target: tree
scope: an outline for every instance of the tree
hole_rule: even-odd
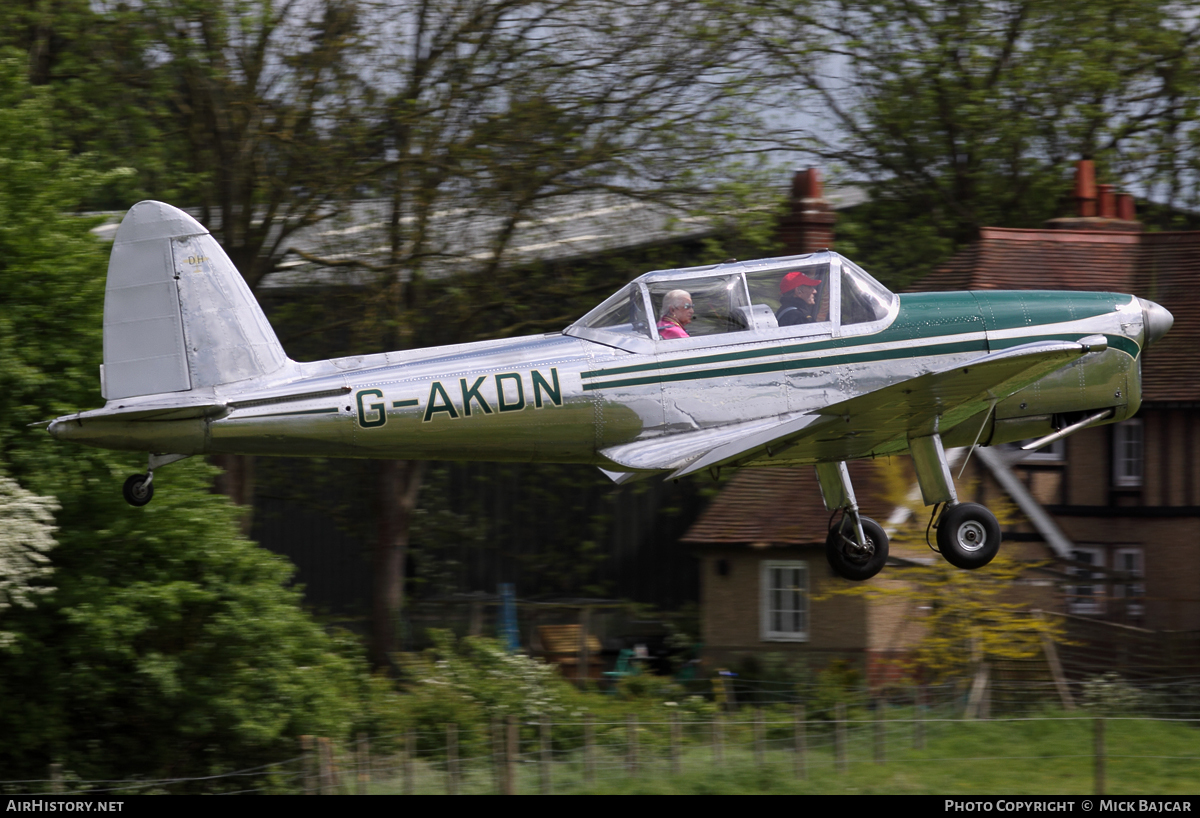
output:
[[[1188,7],[1151,0],[1105,0],[1083,6],[1034,0],[976,3],[911,0],[878,3],[855,0],[767,1],[757,5],[763,15],[761,43],[792,81],[783,86],[809,117],[807,147],[850,180],[868,185],[872,202],[839,222],[839,242],[898,285],[933,266],[988,225],[1028,227],[1060,214],[1071,189],[1070,165],[1079,158],[1094,158],[1109,178],[1186,203],[1196,196],[1194,128],[1200,22]],[[799,35],[815,46],[798,54],[789,45]]]
[[[441,290],[446,299],[433,311],[427,298],[428,278],[468,274],[477,283],[500,277],[515,255],[514,241],[522,224],[551,218],[583,196],[606,196],[610,207],[649,201],[684,215],[758,206],[760,216],[767,215],[753,183],[762,179],[750,159],[760,147],[739,134],[754,134],[766,142],[769,129],[748,101],[757,88],[745,37],[717,8],[674,0],[654,3],[616,0],[548,0],[517,2],[419,0],[380,4],[370,27],[383,33],[375,53],[380,105],[373,111],[376,169],[371,184],[387,200],[384,235],[368,232],[339,249],[338,259],[305,253],[304,258],[327,267],[346,266],[345,255],[360,252],[358,264],[377,273],[377,293],[358,332],[366,349],[379,351],[426,344],[447,331],[469,334],[478,322],[479,289],[469,286]],[[424,465],[386,460],[379,465],[373,661],[382,665],[395,644],[394,627],[400,612],[410,525]],[[372,259],[361,252],[382,237],[387,252]]]
[[[148,111],[149,152],[160,169],[152,195],[193,203],[253,288],[280,266],[305,259],[327,272],[345,270],[370,279],[355,325],[356,352],[404,348],[477,330],[474,292],[445,289],[434,310],[426,286],[435,277],[476,274],[475,282],[497,279],[522,253],[514,244],[522,227],[540,221],[540,242],[558,243],[557,224],[571,221],[562,209],[585,196],[611,211],[646,201],[681,218],[720,214],[729,222],[764,224],[769,219],[763,157],[780,143],[754,100],[762,86],[740,8],[672,0],[423,0],[383,2],[268,0],[151,0],[136,7],[80,5],[105,26],[131,26],[133,46],[104,54]],[[378,585],[374,660],[382,664],[394,643],[392,626],[401,604],[403,553],[423,466],[384,461],[378,466]],[[251,497],[252,473],[248,459],[226,458],[226,493],[244,503]],[[324,246],[295,246],[295,230],[323,222]],[[350,195],[379,197],[383,207],[345,214]],[[28,9],[30,54],[39,52],[39,9]],[[87,144],[130,144],[93,134]],[[78,33],[83,27],[52,19],[58,27]],[[123,152],[136,167],[139,153]],[[64,52],[54,65],[72,62]]]
[[[161,477],[170,488],[161,504],[135,512],[122,503],[115,486],[134,467],[134,456],[66,447],[31,425],[97,401],[95,373],[99,360],[106,247],[87,231],[95,222],[67,214],[105,175],[90,169],[87,157],[73,157],[55,147],[50,95],[25,83],[23,55],[0,55],[0,452],[0,463],[27,492],[58,500],[56,547],[50,554],[55,589],[38,595],[32,607],[15,606],[3,612],[6,637],[0,651],[0,698],[22,706],[0,708],[0,765],[8,778],[43,779],[48,763],[59,761],[81,778],[183,777],[218,773],[292,757],[299,733],[350,736],[372,691],[362,664],[299,610],[299,592],[286,587],[290,568],[237,535],[235,508],[209,490],[214,470],[200,462],[182,463]],[[45,545],[48,506],[44,501],[19,518],[36,524],[22,539],[39,550]],[[10,515],[4,530],[15,532]]]

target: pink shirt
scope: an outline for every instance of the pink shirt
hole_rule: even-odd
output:
[[[666,321],[660,321],[657,325],[660,337],[665,340],[670,339],[680,339],[690,337],[684,328],[672,322]]]

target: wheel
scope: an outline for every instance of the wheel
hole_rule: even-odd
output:
[[[943,557],[954,566],[965,569],[976,569],[987,565],[997,555],[1001,540],[1000,527],[994,515],[984,506],[973,503],[960,503],[949,508],[942,513],[937,525],[937,542]]]
[[[137,507],[143,506],[150,502],[154,493],[153,482],[147,482],[149,475],[135,474],[127,479],[123,487],[124,499],[131,505]]]
[[[862,548],[858,545],[852,529],[850,519],[844,518],[842,523],[830,530],[826,543],[826,554],[828,562],[836,574],[844,578],[855,581],[863,581],[876,575],[884,566],[887,559],[889,542],[887,536],[881,527],[874,520],[862,516],[861,521],[866,542],[866,549]]]

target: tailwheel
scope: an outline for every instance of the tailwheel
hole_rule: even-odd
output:
[[[152,481],[152,473],[146,474],[136,474],[129,477],[123,485],[123,495],[126,502],[133,506],[138,507],[144,506],[149,503],[153,496],[154,492]]]
[[[826,554],[828,562],[835,573],[848,580],[863,581],[875,576],[883,568],[888,556],[889,546],[888,537],[878,523],[867,517],[860,518],[865,540],[861,545],[858,541],[852,514],[845,514],[839,524],[830,529],[826,543]]]
[[[997,554],[1001,541],[1000,527],[994,515],[984,506],[973,503],[961,503],[949,507],[942,514],[937,523],[937,538],[938,548],[947,561],[958,568],[977,569],[989,564]]]

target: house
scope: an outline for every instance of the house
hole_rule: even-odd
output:
[[[1159,302],[1175,315],[1173,331],[1142,354],[1143,407],[1135,418],[1118,424],[1088,428],[1031,454],[1010,445],[976,449],[959,484],[960,499],[993,505],[1004,500],[1017,509],[1004,526],[1005,553],[1050,566],[1031,574],[1014,592],[1032,606],[1060,614],[1083,639],[1096,643],[1152,642],[1156,631],[1200,631],[1200,365],[1192,352],[1200,338],[1200,232],[1147,232],[1135,217],[1132,197],[1095,184],[1091,162],[1080,162],[1077,187],[1078,215],[1054,220],[1042,229],[984,228],[979,240],[914,286],[913,290],[1062,289],[1129,292]],[[700,559],[702,622],[707,661],[717,666],[754,653],[855,657],[869,671],[890,654],[903,649],[919,630],[916,611],[883,610],[860,599],[823,596],[833,580],[822,554],[828,520],[812,470],[761,469],[736,475],[685,537]],[[793,253],[833,246],[833,215],[822,201],[815,171],[804,177],[807,206],[793,216]],[[882,522],[901,512],[882,495],[868,463],[856,463],[851,470],[863,512]],[[873,583],[901,581],[900,564],[930,557],[893,549],[888,568]],[[1117,641],[1111,628],[1123,628]]]
[[[1142,353],[1142,406],[1136,417],[1121,423],[1085,429],[1037,452],[1022,456],[1013,446],[979,450],[978,471],[1017,503],[1025,519],[1005,531],[1006,540],[1041,544],[1069,576],[1061,602],[1062,612],[1160,631],[1200,630],[1200,414],[1200,362],[1193,353],[1200,338],[1200,232],[1146,232],[1134,217],[1132,198],[1095,183],[1091,161],[1080,161],[1076,189],[1078,216],[1052,220],[1045,229],[984,229],[978,241],[913,288],[922,290],[1051,289],[1098,290],[1131,293],[1156,301],[1172,312],[1176,322],[1166,337]]]
[[[888,653],[891,645],[908,643],[918,625],[902,611],[886,609],[861,597],[829,594],[846,583],[831,571],[825,557],[825,544],[830,522],[813,469],[765,468],[738,471],[684,537],[699,559],[701,627],[705,663],[711,667],[736,665],[749,654],[778,653],[822,667],[836,657],[864,670]],[[885,522],[893,511],[873,462],[857,461],[848,466],[863,515]],[[893,552],[893,561],[927,557],[918,552]]]

